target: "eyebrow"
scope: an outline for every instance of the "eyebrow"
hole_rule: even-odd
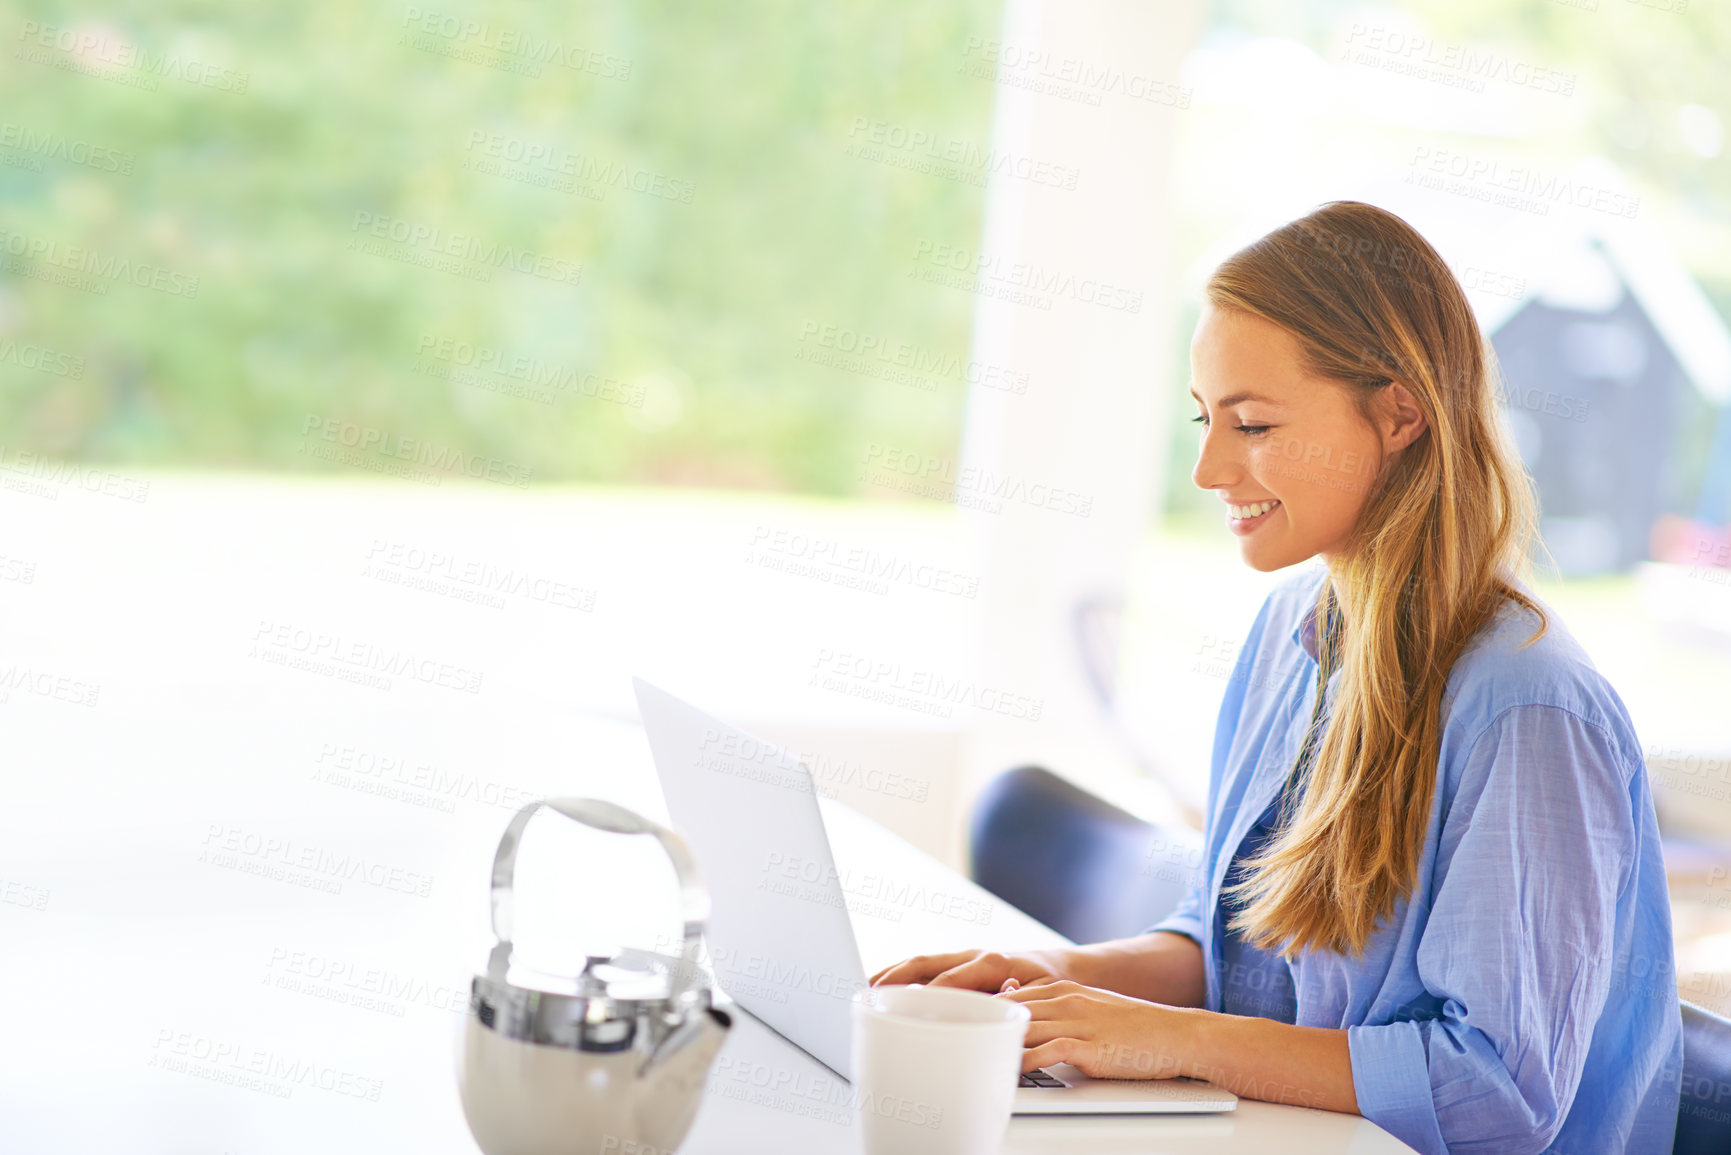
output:
[[[1282,404],[1275,399],[1249,391],[1243,391],[1224,398],[1218,403],[1220,408],[1229,408],[1246,401],[1256,401],[1274,405]],[[1189,391],[1191,396],[1200,403],[1205,403],[1193,386]]]

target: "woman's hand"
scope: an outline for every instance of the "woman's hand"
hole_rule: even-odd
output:
[[[1011,954],[981,951],[961,951],[952,953],[915,957],[883,969],[871,978],[870,986],[921,983],[934,986],[949,986],[983,991],[995,994],[1004,989],[1007,979],[1023,985],[1066,977],[1065,961],[1059,952],[1030,952]]]
[[[1022,1066],[1024,1072],[1064,1061],[1095,1078],[1157,1079],[1189,1074],[1192,1026],[1197,1022],[1195,1013],[1060,979],[1050,979],[1003,992],[998,996],[1025,1004],[1032,1014]]]
[[[1158,1079],[1182,1076],[1206,1079],[1240,1096],[1346,1113],[1359,1113],[1346,1029],[1297,1026],[1252,1016],[1238,1016],[1151,1002],[1062,979],[1004,991],[995,997],[1022,1002],[1032,1012],[1022,1063],[1023,1072],[1066,1061],[1093,1078]]]

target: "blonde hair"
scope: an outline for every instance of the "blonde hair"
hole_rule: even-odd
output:
[[[1341,669],[1329,723],[1314,753],[1301,802],[1231,890],[1243,905],[1232,926],[1261,948],[1286,955],[1317,948],[1358,956],[1380,924],[1414,888],[1438,772],[1442,698],[1450,669],[1473,637],[1510,600],[1539,615],[1535,642],[1549,626],[1541,606],[1517,587],[1534,534],[1536,500],[1495,408],[1495,361],[1459,284],[1441,257],[1410,225],[1387,211],[1356,202],[1334,202],[1276,230],[1227,259],[1210,278],[1206,292],[1212,305],[1262,317],[1297,338],[1310,371],[1350,389],[1367,421],[1376,394],[1396,380],[1408,390],[1427,419],[1427,431],[1381,466],[1349,539],[1333,552],[1317,603],[1318,625],[1338,616],[1345,625],[1339,636],[1319,629],[1323,665]]]

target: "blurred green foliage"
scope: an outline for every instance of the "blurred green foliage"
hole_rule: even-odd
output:
[[[940,367],[967,362],[973,297],[907,276],[917,243],[977,244],[984,182],[947,179],[854,155],[865,121],[983,146],[990,142],[991,84],[963,70],[968,37],[998,35],[997,0],[941,5],[591,3],[219,4],[198,0],[68,5],[0,2],[0,449],[118,464],[315,471],[375,468],[405,457],[433,473],[457,472],[473,454],[504,478],[694,484],[855,494],[861,450],[873,441],[947,459],[955,454],[966,384],[952,367],[899,383],[879,355],[841,356],[824,342],[870,341]],[[1678,118],[1693,105],[1731,118],[1731,7],[1698,0],[1411,0],[1401,10],[1453,42],[1494,45],[1579,74],[1574,128],[1547,149],[1608,155],[1641,183],[1645,202],[1721,310],[1731,301],[1731,168],[1681,147]],[[1341,0],[1212,0],[1208,34],[1289,37],[1327,57],[1342,22],[1392,11]],[[1168,502],[1192,504],[1190,401],[1174,387]],[[1179,268],[1220,234],[1177,198]],[[1208,132],[1180,148],[1179,173],[1207,165]]]
[[[0,4],[0,439],[8,449],[122,464],[310,470],[373,468],[395,456],[437,473],[465,472],[468,454],[486,458],[511,478],[688,483],[852,493],[861,449],[872,440],[939,455],[953,452],[966,384],[954,373],[915,387],[808,360],[824,324],[966,362],[972,297],[906,276],[919,240],[971,245],[979,234],[984,184],[899,169],[849,154],[860,117],[986,144],[992,85],[960,71],[967,36],[996,34],[996,0],[921,7],[911,20],[881,4],[544,3],[278,4],[142,0],[102,5]]]

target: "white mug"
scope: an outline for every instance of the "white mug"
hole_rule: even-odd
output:
[[[1027,1006],[971,990],[914,985],[873,987],[857,992],[852,1001],[852,1056],[854,1101],[867,1155],[994,1155],[1000,1150],[1011,1113],[1030,1016]]]

